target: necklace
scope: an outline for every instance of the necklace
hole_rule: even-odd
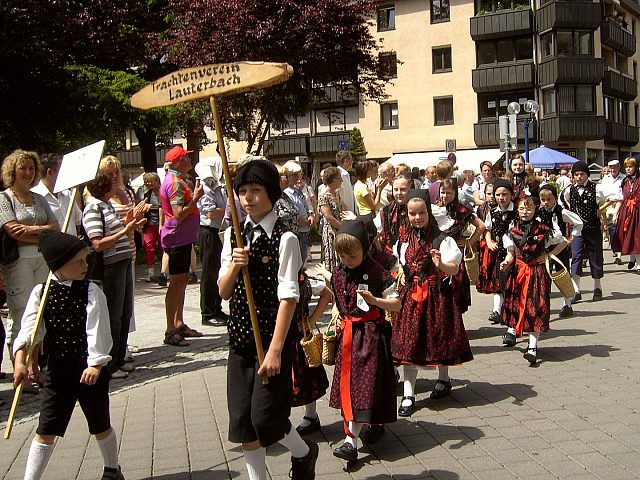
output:
[[[23,207],[32,206],[34,203],[33,196],[31,192],[29,191],[28,193],[29,199],[25,201],[18,194],[15,189],[11,188],[14,197]]]

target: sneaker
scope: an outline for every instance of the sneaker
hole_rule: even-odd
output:
[[[120,369],[111,374],[111,379],[124,379],[128,378],[129,374],[126,372]]]
[[[217,327],[224,326],[228,325],[226,320],[219,319],[218,317],[213,317],[211,318],[203,318],[202,321],[202,325],[205,326],[212,326]]]
[[[358,453],[357,449],[354,446],[347,442],[344,443],[333,451],[333,455],[338,458],[345,460],[349,462],[353,462],[357,461]]]
[[[593,301],[597,301],[601,300],[603,296],[601,288],[595,288],[593,292]]]
[[[562,318],[567,318],[572,316],[574,312],[573,311],[571,306],[569,305],[564,305],[559,313],[559,317]]]
[[[116,468],[112,468],[104,467],[103,472],[102,479],[100,480],[125,480],[125,478],[122,474],[120,465]]]
[[[364,442],[362,443],[371,444],[376,443],[386,432],[384,425],[370,425],[360,433],[360,439]]]
[[[516,345],[516,336],[511,333],[507,332],[502,336],[503,340],[502,342],[504,347],[512,347]]]
[[[198,282],[198,278],[196,273],[194,272],[190,272],[188,276],[188,284],[197,284]]]
[[[294,480],[315,480],[315,467],[319,452],[318,444],[304,440],[310,449],[306,457],[298,458],[291,457],[292,468],[291,466],[290,477]]]
[[[499,312],[493,311],[492,311],[488,318],[489,322],[493,324],[497,324],[501,323],[501,315]]]

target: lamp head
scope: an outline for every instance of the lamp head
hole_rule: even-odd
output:
[[[520,105],[519,103],[514,101],[514,102],[509,103],[507,107],[507,110],[509,114],[519,114],[520,110]]]
[[[535,115],[538,113],[539,109],[540,108],[538,103],[534,100],[527,100],[524,105],[524,108],[525,112]]]

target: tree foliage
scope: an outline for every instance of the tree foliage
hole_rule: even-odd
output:
[[[263,90],[257,90],[220,99],[221,108],[224,112],[225,133],[236,138],[243,132],[249,136],[249,150],[258,151],[266,130],[271,125],[284,126],[289,119],[308,111],[313,104],[327,96],[323,86],[331,85],[338,86],[356,84],[363,102],[383,98],[385,83],[377,53],[378,47],[368,28],[376,9],[376,1],[370,0],[168,0],[167,17],[170,26],[161,45],[171,63],[181,68],[207,64],[241,61],[268,61],[289,63],[294,69],[294,76],[283,84]]]
[[[361,132],[356,126],[350,132],[349,137],[349,141],[350,151],[354,159],[359,158],[363,158],[366,156],[367,152]]]

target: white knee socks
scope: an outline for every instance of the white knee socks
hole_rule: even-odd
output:
[[[349,431],[350,431],[354,438],[347,436],[345,439],[345,443],[351,444],[357,450],[357,440],[361,431],[363,424],[358,422],[349,421],[348,424]]]
[[[599,288],[601,288],[601,279],[594,279],[594,289]]]
[[[249,480],[267,480],[266,463],[266,448],[260,447],[255,450],[243,450],[245,461],[247,468]]]
[[[503,301],[503,298],[501,294],[494,294],[493,297],[493,311],[498,312],[496,313],[501,313]]]
[[[537,348],[537,344],[539,337],[539,332],[531,332],[529,335],[529,345],[528,349],[530,350],[534,350]]]
[[[304,406],[304,417],[300,423],[298,427],[305,427],[311,424],[311,421],[306,419],[309,418],[316,419],[318,415],[317,414],[316,401],[314,401]]]
[[[572,275],[572,280],[575,292],[578,293],[580,293],[580,278],[582,278],[578,275]]]
[[[117,438],[114,430],[112,430],[110,434],[105,438],[101,440],[97,440],[98,445],[102,454],[105,467],[110,468],[118,468],[118,449]]]
[[[50,444],[50,445],[39,443],[34,439],[30,447],[25,472],[24,480],[40,480],[48,462],[53,452],[55,444]]]
[[[403,365],[403,396],[408,397],[414,397],[414,389],[418,371],[416,366],[410,365]],[[412,403],[408,400],[406,400],[406,407]]]
[[[293,426],[291,426],[290,431],[279,442],[288,449],[291,453],[292,457],[297,458],[301,458],[306,456],[309,452],[309,447],[305,441],[301,437]]]

